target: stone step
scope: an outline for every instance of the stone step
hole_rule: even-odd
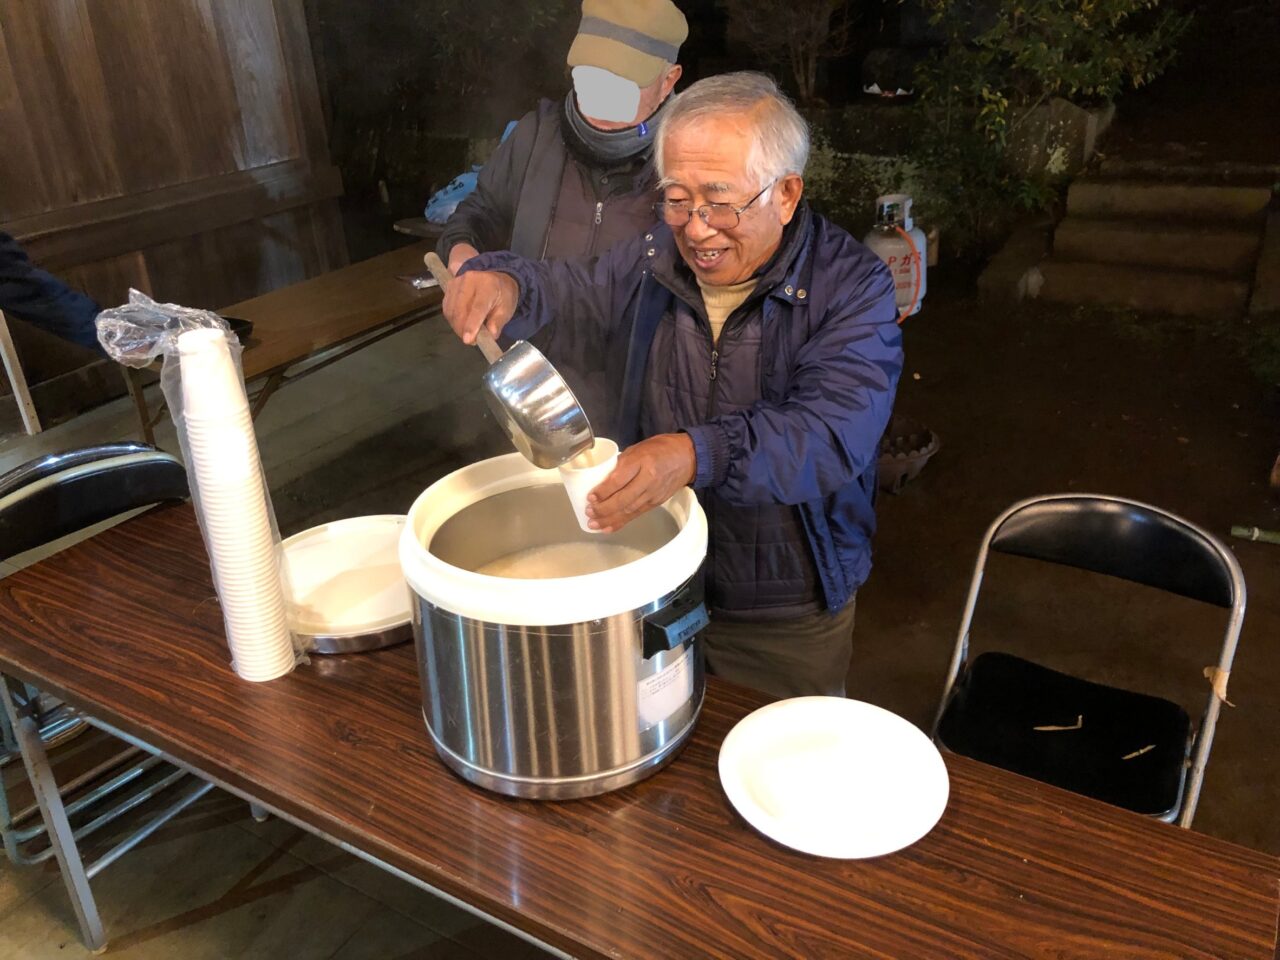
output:
[[[1261,241],[1261,225],[1238,227],[1141,220],[1103,220],[1069,216],[1056,227],[1053,242],[1054,255],[1065,260],[1144,265],[1161,268],[1178,268],[1243,277],[1251,276]]]
[[[1185,183],[1130,179],[1086,178],[1074,181],[1068,190],[1067,215],[1099,219],[1145,218],[1150,219],[1207,221],[1222,224],[1260,223],[1271,198],[1271,187],[1259,185],[1247,186],[1207,183]]]
[[[1207,162],[1141,159],[1106,158],[1099,165],[1101,179],[1153,180],[1165,182],[1271,187],[1280,180],[1280,164],[1246,163],[1235,161],[1211,161]]]
[[[1052,257],[1039,266],[1043,277],[1040,297],[1053,302],[1130,308],[1139,311],[1211,318],[1236,318],[1243,315],[1249,292],[1249,281],[1182,270],[1167,270],[1150,267],[1064,260]]]

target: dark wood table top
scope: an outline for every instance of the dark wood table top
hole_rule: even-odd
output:
[[[0,582],[0,663],[9,674],[38,685],[215,778],[571,954],[589,957],[884,957],[889,958],[1136,957],[1273,958],[1280,904],[1280,859],[1153,821],[950,755],[951,797],[945,816],[928,836],[904,851],[869,861],[829,861],[792,852],[757,834],[734,812],[717,781],[717,749],[733,724],[764,701],[757,694],[711,680],[702,717],[686,749],[665,771],[639,784],[595,799],[558,803],[504,799],[462,783],[437,760],[424,729],[412,647],[314,662],[279,680],[255,686],[231,673],[207,563],[189,506],[155,509]]]
[[[436,309],[442,299],[439,289],[420,290],[398,277],[425,273],[424,254],[435,247],[432,243],[418,242],[221,309],[220,313],[254,322],[252,337],[241,358],[246,381],[289,367],[320,352],[399,320],[421,316]]]

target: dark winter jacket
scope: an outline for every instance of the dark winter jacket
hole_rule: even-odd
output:
[[[653,222],[653,203],[660,198],[649,152],[614,166],[602,165],[574,147],[574,136],[566,128],[563,101],[542,100],[497,148],[479,174],[475,191],[462,200],[442,233],[436,250],[446,263],[453,245],[465,241],[481,252],[507,250],[535,259],[596,256],[620,243],[635,239]],[[531,340],[559,368],[590,417],[598,419],[610,390],[602,377],[570,361],[575,344],[563,344],[556,330],[546,329]]]
[[[656,433],[684,430],[693,439],[697,463],[694,485],[709,516],[708,600],[719,614],[761,620],[796,615],[818,602],[833,612],[843,606],[869,574],[878,444],[889,417],[903,361],[892,280],[880,260],[841,229],[801,207],[751,297],[731,315],[714,350],[700,292],[665,225],[596,259],[540,263],[499,252],[470,261],[465,269],[497,269],[515,276],[522,289],[516,314],[504,333],[521,338],[555,321],[565,341],[570,330],[581,364],[602,357],[607,383],[616,384],[615,404],[596,432],[627,444]]]
[[[658,198],[656,179],[648,154],[611,168],[572,151],[566,139],[563,101],[542,100],[498,147],[478,175],[476,189],[460,202],[438,241],[438,253],[447,263],[449,251],[459,242],[469,243],[481,252],[507,250],[532,258],[593,256],[641,233],[653,220],[652,205]]]
[[[101,309],[92,299],[73,289],[51,274],[34,266],[16,240],[5,232],[0,232],[0,309],[8,315],[31,323],[62,338],[100,352],[94,320]]]

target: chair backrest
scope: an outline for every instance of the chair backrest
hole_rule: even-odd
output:
[[[0,476],[0,559],[6,559],[134,509],[168,501],[184,500],[190,493],[184,468],[176,458],[147,444],[127,442],[90,447],[37,458]]]
[[[1117,497],[1088,494],[1058,494],[1026,499],[1005,510],[989,527],[981,543],[943,693],[933,727],[935,732],[960,672],[968,658],[969,636],[988,556],[991,551],[1037,559],[1109,575],[1226,608],[1230,611],[1218,658],[1216,676],[1224,683],[1231,670],[1247,604],[1244,577],[1235,556],[1218,538],[1186,520],[1154,506]],[[1178,824],[1189,828],[1195,811],[1220,709],[1219,688],[1211,685],[1193,748]]]
[[[1231,554],[1203,530],[1174,515],[1146,504],[1110,497],[1078,495],[1065,495],[1028,500],[1008,510],[994,526],[989,536],[990,550],[1071,566],[1143,584],[1225,608],[1233,606],[1237,590]]]

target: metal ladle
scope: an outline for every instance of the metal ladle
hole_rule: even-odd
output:
[[[505,353],[483,324],[476,335],[476,344],[490,365],[483,378],[485,399],[498,422],[517,450],[536,466],[546,469],[560,466],[592,446],[594,441],[592,428],[579,402],[566,382],[541,352],[527,341],[518,341]],[[435,253],[431,252],[424,257],[426,265],[438,281],[443,292],[454,277]]]

